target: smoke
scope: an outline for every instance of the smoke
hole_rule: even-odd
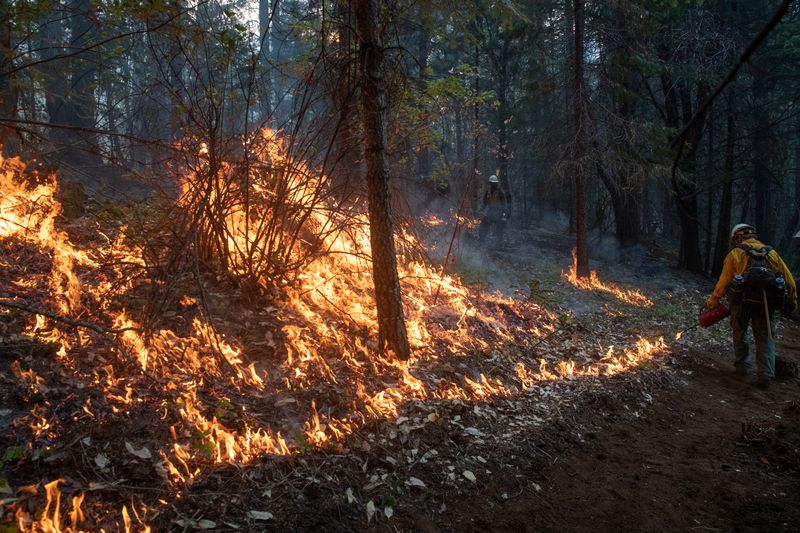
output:
[[[561,273],[567,271],[572,262],[572,251],[575,245],[575,237],[569,233],[569,220],[563,213],[555,212],[542,213],[527,226],[510,221],[506,228],[504,241],[500,244],[490,235],[484,243],[478,241],[478,226],[470,227],[460,225],[454,240],[455,210],[445,202],[430,202],[427,206],[438,209],[418,216],[421,229],[418,235],[431,260],[444,264],[452,240],[446,273],[459,275],[466,284],[478,284],[510,296],[528,297],[534,289],[546,297],[552,297],[553,304],[568,308],[578,317],[597,311],[604,302],[603,298],[588,298],[580,291],[564,290]],[[674,258],[643,244],[624,246],[612,235],[594,229],[588,237],[590,268],[596,271],[602,281],[618,285],[623,288],[638,288],[651,296],[689,286],[705,291],[710,283],[707,278],[676,269]],[[435,216],[436,224],[426,225],[429,216]]]

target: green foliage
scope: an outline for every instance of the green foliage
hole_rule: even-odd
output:
[[[196,451],[207,460],[213,460],[216,449],[216,445],[211,435],[211,430],[201,431],[195,428],[190,444],[190,449]]]
[[[218,402],[215,412],[214,417],[219,420],[233,409],[233,404],[226,398],[221,398]]]
[[[22,459],[27,455],[25,449],[19,446],[13,446],[8,448],[7,448],[0,459],[0,468],[4,468],[8,464],[18,461]]]

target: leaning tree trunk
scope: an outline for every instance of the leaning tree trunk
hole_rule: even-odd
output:
[[[584,45],[583,41],[584,33],[584,0],[574,0],[575,42],[574,76],[575,146],[575,211],[576,245],[576,274],[581,277],[589,277],[587,226],[586,188],[583,164],[585,148],[584,142],[583,107],[583,65]]]
[[[384,77],[384,51],[378,35],[377,0],[353,0],[360,50],[360,62],[362,77],[360,99],[364,132],[366,172],[373,272],[379,331],[379,343],[382,350],[389,350],[402,359],[408,359],[410,354],[403,314],[392,227],[386,119],[387,102],[386,85]]]

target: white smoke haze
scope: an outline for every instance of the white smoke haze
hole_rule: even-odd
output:
[[[531,285],[542,296],[571,311],[577,318],[596,311],[602,306],[602,299],[595,302],[583,292],[567,289],[560,275],[571,266],[575,237],[569,233],[569,218],[562,213],[553,211],[542,214],[529,224],[511,219],[506,228],[504,241],[499,245],[493,235],[484,242],[478,242],[478,226],[470,227],[460,224],[453,239],[456,222],[453,208],[444,200],[428,202],[428,210],[416,219],[422,221],[418,235],[430,259],[440,264],[444,263],[449,247],[450,251],[446,273],[459,275],[466,284],[479,284],[509,296],[527,298],[531,293]],[[613,234],[593,230],[589,236],[589,252],[590,268],[596,271],[602,281],[642,290],[651,297],[683,288],[692,288],[702,292],[713,288],[713,280],[678,270],[675,266],[675,258],[645,244],[622,246]],[[436,223],[432,226],[425,223],[432,215]]]

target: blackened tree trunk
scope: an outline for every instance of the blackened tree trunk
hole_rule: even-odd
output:
[[[575,42],[574,81],[574,99],[575,149],[574,153],[575,165],[575,217],[576,239],[576,274],[581,277],[589,277],[587,225],[586,188],[583,161],[585,153],[583,103],[584,9],[584,0],[574,0]]]
[[[636,95],[640,93],[636,82],[641,76],[632,57],[632,51],[638,48],[636,41],[637,35],[627,9],[622,5],[615,5],[610,8],[614,31],[604,42],[603,49],[607,51],[606,58],[608,76],[607,89],[610,93],[614,114],[607,119],[611,143],[609,155],[615,159],[610,176],[604,171],[600,173],[611,199],[614,215],[616,236],[622,246],[631,246],[640,240],[641,220],[640,211],[642,192],[641,180],[638,176],[634,161],[638,159],[635,133],[633,129],[639,115],[636,108]]]
[[[703,263],[700,251],[700,238],[698,222],[697,179],[696,173],[698,148],[704,131],[706,114],[692,126],[688,132],[686,142],[687,148],[679,166],[682,175],[674,181],[674,192],[678,206],[678,210],[681,234],[678,266],[697,273],[703,273]],[[696,101],[692,95],[692,89],[683,79],[676,84],[678,94],[683,124],[687,124],[692,118],[695,107],[694,103],[702,101],[709,90],[707,84],[701,82],[696,85]]]
[[[712,239],[713,217],[713,209],[715,198],[715,188],[712,186],[716,172],[714,166],[714,135],[715,127],[713,117],[713,113],[709,113],[708,141],[706,153],[706,159],[705,180],[709,185],[707,188],[706,209],[705,232],[704,271],[709,272],[713,254]]]
[[[729,250],[729,229],[731,225],[733,190],[733,175],[735,140],[735,115],[733,91],[729,91],[725,150],[725,159],[723,177],[723,185],[715,244],[714,256],[711,271],[715,277],[721,273],[724,260]]]
[[[752,150],[753,154],[752,181],[754,185],[754,208],[755,212],[754,223],[760,238],[765,242],[772,242],[774,235],[772,220],[776,217],[772,207],[771,190],[772,178],[770,170],[771,145],[774,141],[770,133],[771,128],[769,118],[766,112],[762,110],[756,117],[756,131],[752,137],[753,141]]]
[[[387,157],[387,96],[386,92],[384,50],[378,32],[378,0],[353,0],[353,5],[360,48],[360,63],[362,79],[360,98],[365,144],[366,173],[368,192],[370,234],[375,292],[379,332],[379,343],[382,350],[389,350],[401,359],[408,359],[410,354],[403,314],[392,226],[388,155]]]

